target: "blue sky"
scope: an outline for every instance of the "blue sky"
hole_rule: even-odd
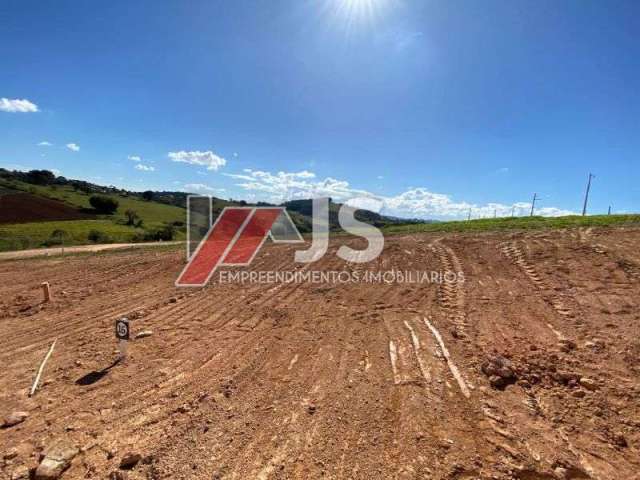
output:
[[[363,196],[389,214],[435,218],[466,217],[470,207],[477,216],[527,211],[533,191],[541,195],[542,214],[580,212],[588,171],[596,173],[589,211],[637,212],[640,201],[640,93],[640,1],[505,1],[318,0],[314,1],[113,1],[105,2],[4,0],[0,7],[0,166],[6,168],[51,168],[66,176],[135,189],[185,190],[225,197],[275,201],[326,194],[340,200]]]

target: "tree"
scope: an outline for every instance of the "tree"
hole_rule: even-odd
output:
[[[98,213],[103,214],[113,214],[117,209],[119,205],[118,201],[110,197],[98,195],[95,195],[90,197],[89,201],[91,205]]]
[[[136,224],[136,223],[140,218],[136,211],[135,211],[131,209],[127,209],[125,212],[125,216],[127,217],[127,225],[132,226]]]
[[[40,185],[49,185],[55,182],[56,177],[51,171],[45,170],[32,170],[27,173],[26,178],[27,182],[30,183]]]
[[[142,195],[144,200],[149,201],[151,201],[152,200],[154,196],[154,192],[149,190],[148,191],[144,191]]]

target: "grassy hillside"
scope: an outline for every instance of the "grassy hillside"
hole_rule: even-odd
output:
[[[633,225],[640,225],[640,215],[593,215],[595,216],[533,217],[517,217],[482,219],[421,224],[401,225],[393,225],[384,228],[384,233],[448,232],[471,232],[517,230],[545,229],[557,229],[577,227],[599,227]]]
[[[94,215],[95,219],[58,221],[46,221],[10,224],[0,224],[0,251],[44,246],[51,238],[52,233],[56,231],[64,231],[64,245],[90,244],[89,233],[95,230],[105,235],[99,241],[127,242],[143,240],[145,234],[164,228],[168,224],[183,224],[185,220],[185,210],[178,207],[152,201],[145,201],[139,197],[116,193],[99,193],[117,200],[119,204],[117,211],[112,215]],[[89,200],[92,194],[75,190],[69,185],[35,185],[15,180],[7,181],[0,178],[0,192],[25,192],[42,197],[62,201],[69,205],[91,212]],[[126,217],[125,212],[130,209],[134,210],[143,222],[140,228],[126,225]],[[178,227],[175,239],[184,239],[183,227]]]
[[[59,244],[78,245],[90,243],[129,242],[152,240],[168,230],[172,230],[172,238],[182,241],[185,237],[186,205],[186,192],[149,192],[151,200],[145,200],[143,194],[101,186],[82,181],[56,178],[48,171],[10,172],[0,168],[0,208],[2,208],[2,197],[7,194],[5,205],[13,207],[14,216],[25,210],[24,219],[34,218],[27,215],[29,209],[36,209],[45,216],[44,221],[27,221],[23,223],[0,223],[0,251],[51,246]],[[356,214],[356,218],[383,229],[384,234],[430,232],[471,232],[602,226],[640,225],[640,215],[633,215],[545,217],[527,217],[484,219],[466,221],[436,222],[396,219],[360,209]],[[297,200],[285,203],[290,216],[303,234],[311,231],[312,200]],[[83,213],[87,217],[69,220],[57,220],[66,216],[53,217],[44,215],[47,208],[38,208],[38,202],[27,200],[37,198],[61,201]],[[89,200],[94,193],[117,200],[119,207],[113,215],[99,215],[92,209]],[[337,220],[340,204],[331,202],[329,208],[330,228],[337,233],[341,231]],[[214,218],[226,206],[248,204],[240,201],[213,199]],[[134,210],[143,224],[135,226],[127,225],[126,210]],[[18,204],[9,202],[9,196],[20,192],[29,193]],[[37,181],[37,177],[45,172],[54,180],[42,185]]]
[[[118,209],[114,215],[108,217],[116,221],[126,221],[125,211],[129,209],[135,210],[144,221],[144,225],[158,226],[166,222],[185,221],[185,209],[152,201],[146,201],[133,196],[109,193],[99,193],[102,195],[116,199],[119,203]],[[79,208],[92,209],[89,200],[92,194],[74,190],[71,186],[64,186],[52,185],[42,186],[15,181],[3,182],[3,186],[31,193],[48,198],[60,200]]]

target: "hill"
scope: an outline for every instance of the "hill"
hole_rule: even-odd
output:
[[[103,243],[182,239],[186,237],[185,210],[189,192],[157,191],[134,192],[112,186],[103,186],[84,181],[57,176],[46,170],[33,170],[28,172],[0,170],[0,203],[0,251],[48,246],[59,244],[78,245],[93,242]],[[295,200],[283,204],[301,233],[309,233],[312,228],[312,200]],[[381,227],[422,222],[415,220],[404,220],[385,216],[365,210],[356,210],[356,219]],[[96,195],[109,198],[117,202],[117,209],[113,214],[103,215],[92,207],[89,199]],[[241,200],[228,200],[212,197],[214,219],[226,206],[246,206],[251,204]],[[341,204],[330,201],[330,229],[339,232],[338,213]],[[268,203],[259,202],[257,206],[274,206]],[[131,221],[129,212],[135,213],[135,220]]]
[[[46,171],[11,172],[0,168],[0,251],[48,246],[59,244],[76,245],[91,243],[129,242],[178,239],[184,239],[184,208],[152,200],[145,200],[144,193],[134,193],[112,187],[104,187],[86,182],[57,177]],[[111,215],[98,213],[89,201],[94,194],[115,200],[118,204],[117,210]],[[133,223],[127,215],[135,215]]]

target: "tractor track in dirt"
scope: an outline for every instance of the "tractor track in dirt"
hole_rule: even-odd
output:
[[[65,438],[83,449],[62,478],[107,478],[127,451],[138,451],[146,458],[128,474],[128,479],[426,478],[448,480],[634,479],[640,469],[640,315],[640,286],[635,275],[640,229],[601,229],[505,234],[447,234],[388,237],[382,256],[367,264],[345,263],[334,254],[343,242],[360,249],[364,243],[343,237],[332,243],[326,257],[306,266],[293,262],[294,246],[266,245],[249,268],[256,271],[303,270],[370,272],[393,269],[462,273],[462,277],[429,283],[213,284],[198,289],[179,289],[172,284],[184,264],[183,251],[125,251],[79,257],[43,258],[4,262],[0,277],[0,330],[5,340],[0,358],[6,369],[0,380],[1,413],[25,409],[30,415],[24,423],[0,432],[0,450],[17,449],[17,457],[2,462],[0,479],[8,479],[19,466],[35,467],[40,450],[56,438]],[[151,337],[131,341],[128,360],[103,371],[115,361],[114,320],[121,316],[130,317],[133,331],[153,330]],[[495,355],[509,360],[517,377],[504,388],[493,388],[481,367]],[[59,339],[38,394],[26,397],[38,364],[54,337]],[[54,302],[41,304],[40,281],[52,284]],[[580,378],[592,379],[589,389],[580,384]]]

